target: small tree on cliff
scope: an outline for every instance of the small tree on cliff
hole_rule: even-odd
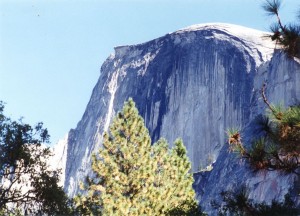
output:
[[[269,116],[261,116],[256,119],[257,126],[259,126],[262,136],[252,141],[252,145],[249,149],[245,147],[241,140],[241,136],[239,131],[229,131],[229,145],[231,150],[240,154],[244,158],[248,159],[253,168],[257,170],[263,169],[272,170],[279,170],[287,172],[287,173],[292,172],[300,175],[299,171],[300,165],[299,157],[300,155],[300,149],[299,145],[300,141],[300,105],[288,107],[286,109],[280,106],[275,106],[269,103],[265,95],[265,83],[262,89],[262,96],[263,100],[268,107]]]
[[[190,168],[190,163],[186,155],[186,151],[183,143],[179,140],[175,142],[175,146],[170,152],[166,140],[161,140],[152,146],[149,133],[145,126],[142,118],[139,114],[132,99],[125,103],[122,113],[118,113],[110,128],[110,133],[104,133],[103,148],[96,154],[92,157],[92,170],[95,172],[93,178],[88,178],[86,183],[82,189],[87,190],[87,195],[78,195],[75,199],[78,208],[82,214],[103,215],[166,215],[173,209],[180,208],[184,212],[191,211],[191,207],[197,210],[197,205],[194,199],[195,194],[192,188],[193,178],[189,172]]]

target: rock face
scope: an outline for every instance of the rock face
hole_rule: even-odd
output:
[[[240,173],[235,173],[235,168],[231,168],[230,157],[226,151],[225,138],[225,130],[230,127],[246,127],[256,115],[263,112],[265,108],[261,102],[258,93],[264,80],[268,81],[268,95],[270,100],[282,100],[287,104],[293,104],[300,101],[300,96],[300,75],[297,63],[286,59],[279,54],[272,59],[274,44],[265,37],[267,33],[229,24],[208,24],[192,26],[140,45],[116,47],[114,53],[105,61],[101,68],[101,74],[82,118],[75,129],[71,130],[68,135],[67,159],[65,173],[65,187],[71,197],[76,194],[80,180],[89,172],[90,155],[101,146],[103,132],[107,130],[111,120],[117,111],[121,109],[125,100],[132,96],[145,122],[154,143],[160,137],[164,137],[171,143],[178,137],[182,138],[187,148],[195,172],[217,160],[211,173],[202,180],[198,178],[197,182],[206,186],[199,191],[198,196],[207,199],[218,191],[209,191],[216,183],[226,187],[230,187],[229,180],[222,177],[234,172],[237,179]],[[202,185],[196,184],[196,189]]]
[[[228,144],[225,144],[222,149],[215,164],[211,172],[199,173],[194,174],[195,180],[194,186],[197,193],[198,200],[201,200],[201,204],[209,215],[217,215],[216,211],[211,205],[211,201],[221,202],[220,192],[239,189],[244,185],[248,190],[249,198],[256,202],[264,202],[271,205],[272,200],[280,201],[284,201],[285,195],[289,194],[298,207],[300,203],[299,194],[300,189],[299,184],[299,177],[295,174],[285,174],[281,172],[273,171],[267,171],[253,172],[248,163],[235,155],[228,152]],[[250,143],[256,137],[260,136],[257,123],[255,125],[255,117],[265,113],[266,107],[261,97],[260,90],[264,82],[268,83],[266,93],[268,100],[278,104],[282,103],[285,107],[297,104],[300,104],[300,65],[295,60],[289,59],[282,53],[276,52],[271,60],[267,62],[259,68],[254,79],[253,86],[254,90],[252,96],[250,120],[245,126],[242,132],[242,138],[244,143]]]
[[[65,176],[65,171],[67,156],[67,149],[68,139],[68,135],[66,135],[63,139],[59,140],[52,150],[54,156],[50,157],[49,164],[54,170],[61,170],[61,177],[59,183],[58,181],[59,186],[64,186]]]

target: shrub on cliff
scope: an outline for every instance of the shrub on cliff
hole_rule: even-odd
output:
[[[93,176],[82,185],[82,189],[88,192],[78,195],[75,199],[77,208],[82,214],[101,215],[166,215],[178,212],[182,215],[188,215],[195,210],[200,215],[197,204],[194,198],[195,194],[192,188],[193,178],[190,172],[191,165],[186,154],[186,150],[181,140],[177,140],[173,148],[169,151],[167,141],[162,138],[152,146],[149,133],[145,126],[142,117],[139,115],[132,98],[124,106],[122,112],[118,113],[110,127],[110,131],[104,134],[103,141],[103,148],[99,149],[98,153],[93,155],[92,164]]]
[[[271,204],[266,204],[265,202],[257,203],[252,200],[248,198],[248,189],[244,185],[235,190],[231,190],[222,192],[221,195],[223,203],[221,204],[214,201],[212,204],[214,208],[218,209],[218,215],[221,216],[233,215],[238,216],[288,216],[295,216],[299,215],[300,211],[295,204],[288,195],[286,195],[284,201],[280,202],[273,200]]]
[[[261,127],[261,131],[264,135],[258,139],[253,140],[250,148],[245,147],[241,140],[241,136],[239,131],[229,132],[228,134],[229,143],[231,151],[237,152],[244,158],[248,159],[254,169],[280,170],[288,172],[293,172],[298,174],[297,170],[300,166],[299,155],[300,157],[300,149],[299,145],[300,141],[300,106],[293,106],[286,109],[269,105],[269,114],[266,116],[258,118],[257,122]]]

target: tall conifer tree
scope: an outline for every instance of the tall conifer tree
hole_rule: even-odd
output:
[[[195,194],[192,188],[193,178],[189,171],[191,166],[186,154],[186,150],[181,140],[177,140],[173,149],[169,151],[167,142],[163,139],[151,146],[151,138],[142,118],[139,114],[132,99],[125,103],[122,112],[118,113],[110,127],[110,133],[104,133],[103,146],[98,153],[93,156],[92,163],[93,177],[88,179],[82,188],[88,192],[84,195],[80,195],[75,198],[78,208],[83,214],[98,215],[154,215],[167,215],[174,209],[181,208],[186,214],[191,208],[198,208],[194,198]]]

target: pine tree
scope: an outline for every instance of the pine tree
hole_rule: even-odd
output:
[[[189,212],[191,207],[196,205],[194,198],[194,192],[191,186],[193,178],[189,171],[191,169],[191,165],[188,158],[186,154],[186,149],[181,139],[175,141],[173,149],[170,152],[168,149],[168,144],[166,140],[162,139],[153,145],[154,153],[154,160],[157,161],[158,166],[156,170],[157,171],[156,176],[157,181],[154,183],[160,186],[153,189],[157,190],[157,194],[155,207],[161,211],[161,213],[168,212],[168,214],[174,215],[174,210],[179,208],[182,213],[186,213]],[[162,202],[160,200],[166,200],[168,204]]]
[[[300,58],[300,27],[299,23],[300,19],[300,12],[299,10],[298,20],[295,24],[291,24],[285,25],[282,23],[279,15],[279,11],[281,6],[281,0],[266,0],[262,7],[266,12],[268,15],[275,16],[277,20],[277,22],[272,25],[270,29],[274,33],[271,37],[272,40],[277,42],[280,46],[281,45],[285,53],[290,57],[295,57]]]
[[[176,141],[173,149],[169,150],[166,140],[161,139],[151,147],[151,139],[142,119],[138,112],[132,99],[125,103],[122,112],[118,113],[110,128],[110,132],[104,134],[103,148],[101,148],[97,154],[93,155],[92,164],[93,176],[88,178],[82,188],[86,193],[75,198],[78,210],[83,214],[96,215],[154,215],[166,215],[173,209],[179,207],[184,208],[184,212],[188,212],[192,202],[194,208],[197,205],[194,199],[195,194],[192,188],[193,179],[189,171],[191,166],[186,154],[186,150],[181,140]]]
[[[262,136],[252,140],[252,145],[246,149],[241,140],[240,134],[238,131],[233,133],[228,133],[230,151],[239,153],[244,158],[248,159],[253,168],[257,170],[263,169],[272,170],[280,170],[288,173],[292,172],[300,175],[298,170],[300,166],[299,158],[300,152],[299,141],[300,143],[300,106],[294,106],[286,108],[279,106],[270,105],[263,94],[264,99],[269,107],[269,116],[259,116],[254,120],[261,132]]]

